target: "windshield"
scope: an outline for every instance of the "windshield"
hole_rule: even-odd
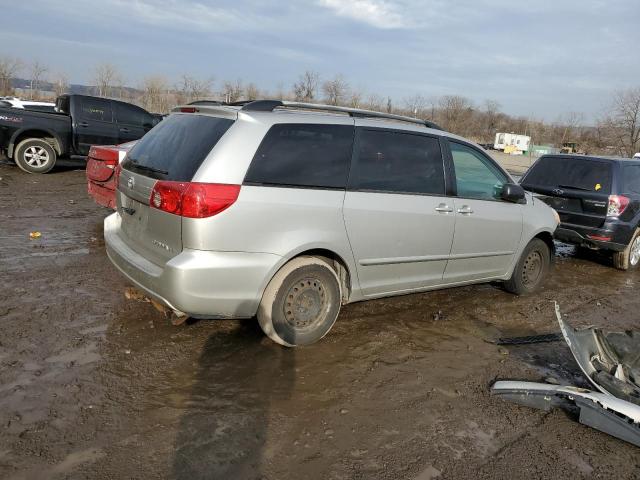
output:
[[[121,167],[152,178],[176,181],[191,181],[195,173],[211,150],[232,124],[232,120],[209,116],[189,114],[172,114],[151,130],[131,149]]]

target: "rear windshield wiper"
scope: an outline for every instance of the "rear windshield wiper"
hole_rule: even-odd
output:
[[[168,175],[169,172],[167,171],[144,165],[139,164],[136,160],[130,158],[130,162],[138,169],[144,171],[148,171],[154,173],[165,175]]]
[[[583,191],[587,191],[589,192],[593,190],[585,188],[581,187],[568,185],[558,185],[558,188],[572,189],[577,190]]]

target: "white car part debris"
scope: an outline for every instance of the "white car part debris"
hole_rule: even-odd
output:
[[[579,330],[572,327],[564,321],[556,302],[555,309],[557,318],[561,331],[578,364],[585,375],[598,390],[640,406],[640,331],[609,332],[599,328],[592,327]]]
[[[573,414],[577,414],[580,423],[598,430],[640,447],[640,406],[634,404],[609,395],[571,386],[561,386],[530,382],[514,381],[498,381],[493,385],[491,393],[506,400],[523,405],[548,411],[554,408],[560,408]]]

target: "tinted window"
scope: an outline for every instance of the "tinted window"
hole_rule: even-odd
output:
[[[55,111],[55,107],[54,106],[42,105],[29,105],[25,106],[25,109],[36,111],[50,112],[54,112]]]
[[[136,144],[128,154],[126,160],[123,164],[123,168],[149,177],[177,181],[191,181],[195,173],[211,150],[232,124],[232,120],[202,115],[180,114],[172,114],[151,130],[140,140]]]
[[[245,178],[245,182],[284,185],[336,188],[345,188],[352,150],[353,134],[353,127],[344,125],[279,124],[271,127],[257,151]]]
[[[136,106],[118,102],[114,102],[115,106],[116,122],[136,126],[151,126],[153,121],[150,115],[144,110]]]
[[[12,106],[11,103],[10,103],[6,101],[0,101],[0,106],[3,107],[10,107]]]
[[[482,154],[473,148],[454,142],[450,142],[456,179],[457,193],[458,197],[481,199],[499,199],[501,195],[502,187],[507,181],[507,177],[488,159]]]
[[[443,162],[439,140],[433,137],[380,130],[362,129],[359,134],[357,154],[349,186],[354,189],[375,191],[405,193],[439,194],[443,195],[445,191]]]
[[[525,188],[532,187],[571,188],[606,194],[610,194],[612,173],[611,163],[602,161],[579,158],[547,157],[543,157],[529,170],[521,182]]]
[[[81,118],[110,122],[112,121],[112,113],[111,102],[108,100],[93,98],[82,98],[80,102],[81,106]]]
[[[640,165],[625,165],[623,168],[623,173],[624,191],[621,193],[631,193],[640,194]]]

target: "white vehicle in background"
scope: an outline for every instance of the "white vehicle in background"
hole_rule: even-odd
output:
[[[29,101],[25,101],[15,97],[0,97],[0,106],[31,110],[51,112],[55,112],[55,103],[49,102]]]
[[[640,158],[640,152],[636,153],[633,157],[634,158]]]
[[[494,147],[497,150],[512,154],[520,154],[523,152],[529,151],[531,139],[531,137],[524,135],[520,135],[512,133],[496,133]]]

